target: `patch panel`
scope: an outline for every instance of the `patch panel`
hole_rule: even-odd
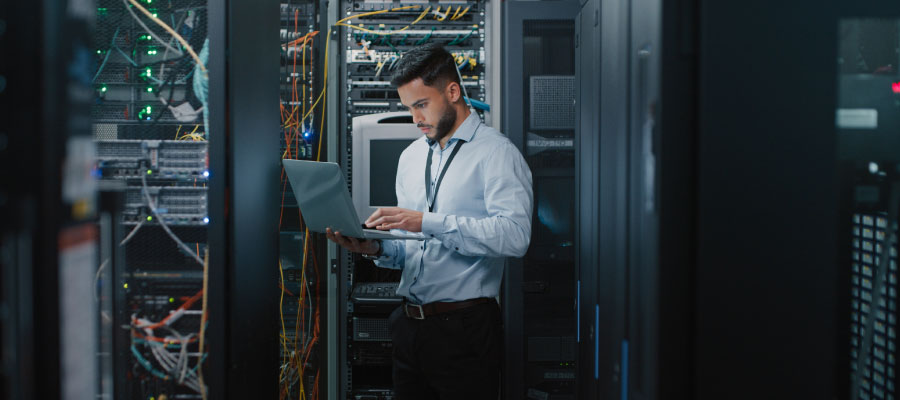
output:
[[[155,204],[158,216],[167,224],[172,225],[206,226],[209,221],[207,211],[207,189],[203,187],[147,187],[146,189],[150,198]],[[126,203],[123,212],[123,224],[128,225],[135,225],[139,223],[148,223],[153,224],[157,223],[148,205],[142,187],[129,187],[126,192]]]
[[[98,168],[103,178],[126,179],[141,178],[142,175],[149,179],[174,179],[206,181],[209,176],[207,143],[203,141],[147,140],[96,140]]]

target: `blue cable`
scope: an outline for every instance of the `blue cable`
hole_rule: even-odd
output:
[[[139,66],[138,65],[138,64],[125,53],[118,47],[117,46],[113,46],[121,55],[135,67]]]
[[[119,32],[119,28],[117,28],[112,38],[111,43],[111,47],[107,50],[106,55],[99,68],[97,72],[93,78],[91,82],[94,83],[98,77],[105,67],[109,58],[112,47],[115,46],[115,41]]]
[[[464,97],[469,103],[472,107],[478,110],[486,111],[490,111],[491,109],[490,105],[486,103],[466,97],[464,95]]]
[[[205,135],[207,139],[210,137],[209,122],[209,106],[208,102],[209,86],[209,80],[208,75],[196,72],[200,69],[200,64],[196,64],[194,69],[193,80],[193,90],[195,95],[202,105],[203,109],[204,127],[206,132]],[[209,39],[207,38],[198,56],[204,65],[208,65],[209,51]]]
[[[629,344],[627,340],[623,340],[621,344],[621,353],[622,361],[621,359],[622,371],[621,379],[620,398],[622,400],[627,400],[629,396],[628,397],[629,381]]]
[[[580,343],[580,280],[578,280],[576,284],[576,342]]]
[[[208,353],[204,353],[197,364],[192,369],[193,372],[196,372],[201,364],[204,362],[208,355]]]
[[[599,381],[599,304],[595,305],[595,306],[594,343],[594,379]]]
[[[131,350],[133,354],[139,363],[140,364],[153,375],[161,379],[166,380],[170,377],[155,369],[149,361],[144,358],[133,344],[131,346]]]

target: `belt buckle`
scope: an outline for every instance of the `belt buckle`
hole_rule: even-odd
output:
[[[404,310],[407,317],[419,320],[424,320],[424,313],[423,309],[421,305],[408,303],[404,303]],[[410,308],[418,310],[418,314],[414,315],[410,312]]]

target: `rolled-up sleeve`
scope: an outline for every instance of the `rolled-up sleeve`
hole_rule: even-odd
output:
[[[396,240],[382,240],[382,254],[375,262],[376,265],[383,268],[396,269],[402,269],[405,261],[405,246],[404,241]]]
[[[488,218],[476,218],[447,214],[425,212],[423,216],[422,230],[425,235],[440,240],[443,246],[467,256],[500,257],[522,257],[526,252],[531,238],[531,218],[533,206],[533,193],[531,172],[521,153],[509,141],[491,157],[485,160],[481,170],[484,175],[484,199]]]

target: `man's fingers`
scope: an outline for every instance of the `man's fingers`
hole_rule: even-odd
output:
[[[382,208],[378,208],[380,209],[376,209],[376,211],[369,216],[365,222],[366,226],[370,226],[372,222],[376,219],[381,217],[383,214]]]
[[[399,221],[391,223],[386,223],[380,226],[379,227],[380,230],[401,229],[405,230],[409,230],[407,226],[406,225],[407,219],[402,217]]]
[[[336,239],[335,240],[338,244],[344,247],[348,247],[350,241],[339,232],[335,232],[334,235]]]
[[[372,225],[377,226],[381,226],[390,223],[401,221],[403,217],[399,215],[388,215],[390,216],[385,216],[381,217],[374,221],[373,221]]]

